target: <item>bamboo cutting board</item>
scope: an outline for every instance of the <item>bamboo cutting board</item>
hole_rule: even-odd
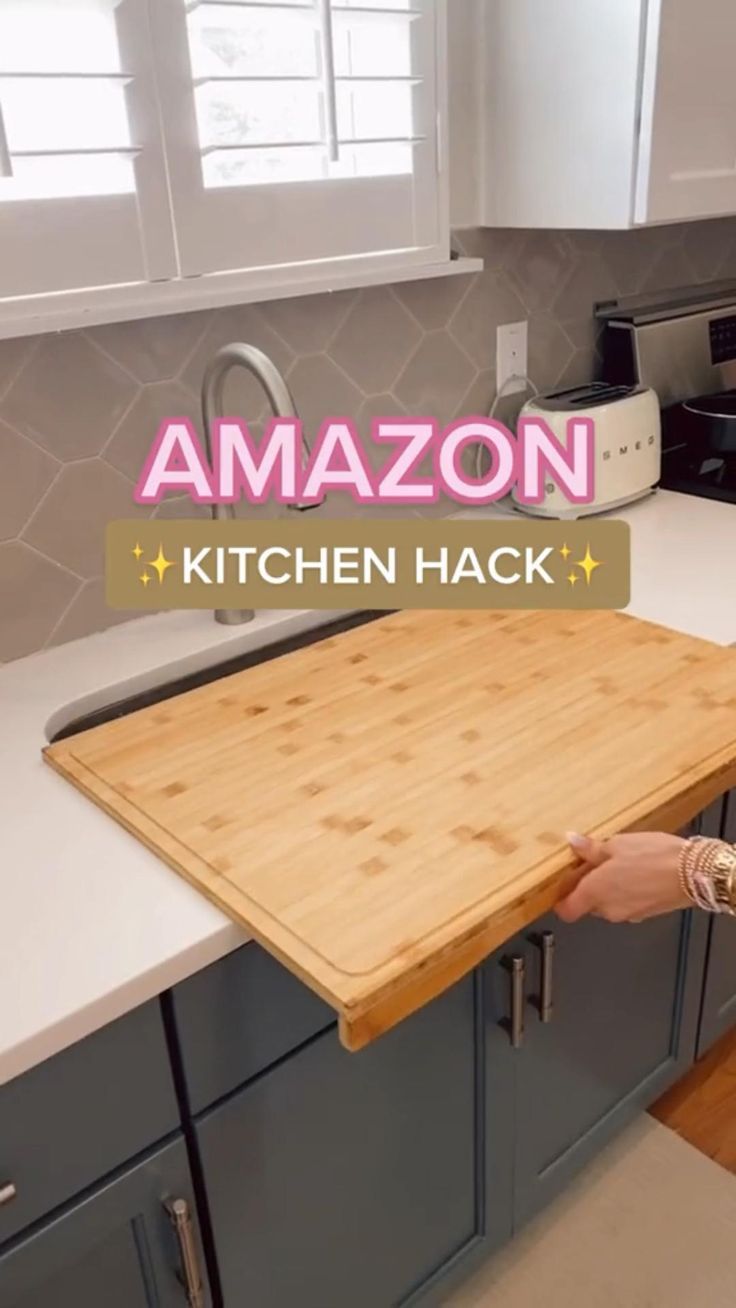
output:
[[[506,938],[547,910],[576,875],[563,833],[571,828],[604,837],[635,826],[674,829],[736,783],[736,653],[617,613],[397,613],[52,745],[45,751],[47,760],[245,928],[338,1010],[343,1043],[357,1049],[457,980]]]

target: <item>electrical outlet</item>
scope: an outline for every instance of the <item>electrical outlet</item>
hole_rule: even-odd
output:
[[[528,362],[528,321],[523,321],[499,326],[497,330],[496,382],[497,394],[503,389],[505,396],[526,391],[526,383],[522,379],[515,383],[509,380],[514,377],[524,378],[527,374]]]

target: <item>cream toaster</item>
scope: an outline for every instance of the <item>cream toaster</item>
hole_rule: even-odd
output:
[[[650,493],[657,485],[661,472],[661,421],[659,401],[654,391],[646,387],[594,383],[536,396],[524,405],[520,416],[543,420],[564,446],[567,442],[567,424],[571,418],[588,418],[594,423],[594,500],[587,504],[571,504],[553,481],[547,480],[543,501],[533,505],[520,504],[513,493],[517,509],[527,514],[555,518],[575,518],[603,512],[629,503]]]

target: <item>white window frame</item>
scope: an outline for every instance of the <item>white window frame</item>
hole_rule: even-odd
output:
[[[120,213],[122,200],[137,202],[140,210],[142,273],[140,279],[54,292],[0,299],[0,338],[201,309],[303,295],[320,291],[466,274],[482,267],[480,260],[450,258],[449,189],[447,135],[447,0],[435,0],[436,44],[436,171],[433,175],[432,196],[436,211],[435,239],[423,246],[367,254],[306,260],[180,277],[167,191],[174,183],[162,150],[158,115],[151,114],[150,89],[145,14],[148,0],[122,0],[118,8],[122,66],[136,73],[136,85],[129,95],[132,138],[141,148],[135,163],[138,196],[93,198],[89,211],[102,213],[111,199]],[[184,7],[185,0],[153,0],[147,10],[152,19],[152,41],[165,51],[165,15],[172,5]],[[156,69],[160,105],[166,101],[166,84],[171,71]],[[25,221],[32,225],[38,221],[38,201],[29,202]],[[60,216],[64,205],[78,206],[82,201],[48,201]],[[5,216],[0,205],[0,240]],[[52,256],[55,237],[48,237]],[[180,204],[187,199],[182,189]]]

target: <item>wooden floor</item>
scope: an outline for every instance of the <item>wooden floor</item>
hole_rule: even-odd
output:
[[[731,1032],[700,1062],[653,1107],[652,1113],[660,1122],[674,1130],[684,1139],[736,1175],[736,1032]]]

